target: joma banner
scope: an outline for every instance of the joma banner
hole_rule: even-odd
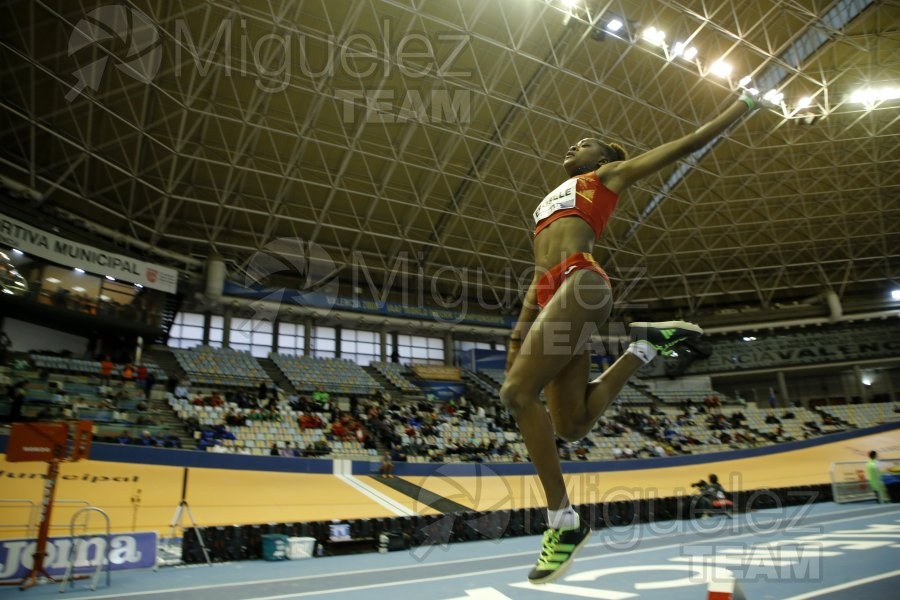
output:
[[[68,537],[55,537],[49,539],[46,548],[47,554],[44,565],[49,575],[63,575],[68,565],[71,553],[74,557],[74,568],[83,570],[96,567],[100,561],[109,565],[110,570],[147,568],[155,566],[157,550],[157,534],[152,532],[125,534],[115,534],[108,536],[97,535],[74,538]],[[8,579],[21,578],[27,575],[33,567],[33,557],[36,547],[36,540],[29,539],[0,540],[0,579]]]

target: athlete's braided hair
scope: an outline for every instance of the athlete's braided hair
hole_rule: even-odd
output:
[[[608,153],[611,162],[622,161],[627,160],[627,154],[624,148],[619,144],[615,142],[605,143],[605,145],[608,149],[607,155]]]
[[[603,148],[607,158],[608,158],[609,162],[613,162],[622,161],[627,159],[627,154],[624,148],[619,143],[613,142],[605,142],[597,138],[591,138]]]

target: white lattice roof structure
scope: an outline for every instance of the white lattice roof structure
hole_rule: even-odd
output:
[[[103,225],[153,248],[199,259],[218,252],[235,277],[254,253],[276,238],[301,238],[322,246],[339,265],[363,261],[375,278],[392,274],[404,257],[445,295],[461,294],[459,269],[482,274],[498,298],[518,293],[531,261],[531,211],[563,179],[562,158],[569,145],[586,135],[620,141],[632,155],[691,131],[733,101],[740,77],[784,93],[784,111],[760,111],[741,122],[697,159],[683,162],[641,183],[624,197],[595,254],[611,275],[621,307],[676,310],[688,316],[722,305],[770,306],[835,290],[842,299],[881,298],[900,280],[900,100],[852,101],[859,87],[900,86],[900,3],[895,0],[712,0],[616,1],[492,0],[92,1],[11,0],[0,7],[0,173],[42,194],[41,209]],[[667,31],[665,50],[640,38],[648,25]],[[679,39],[698,48],[695,60],[670,55]],[[734,67],[729,80],[707,72],[720,57]],[[614,17],[625,26],[614,34],[607,27]],[[810,108],[796,108],[804,95],[813,99]]]

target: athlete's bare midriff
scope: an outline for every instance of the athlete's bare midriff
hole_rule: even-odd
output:
[[[595,233],[588,223],[576,215],[572,215],[559,219],[540,232],[535,238],[534,242],[535,264],[539,274],[552,268],[573,254],[583,252],[592,253],[595,240]]]

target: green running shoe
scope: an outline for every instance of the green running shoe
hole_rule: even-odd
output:
[[[541,584],[549,582],[561,577],[572,563],[575,552],[583,546],[590,539],[591,529],[581,521],[579,527],[574,529],[547,529],[543,536],[541,553],[535,566],[528,575],[529,582],[533,584]]]
[[[666,321],[662,322],[635,322],[630,325],[632,341],[645,340],[655,347],[659,354],[663,356],[670,356],[675,350],[676,346],[688,340],[698,338],[704,333],[698,325],[683,321]]]

